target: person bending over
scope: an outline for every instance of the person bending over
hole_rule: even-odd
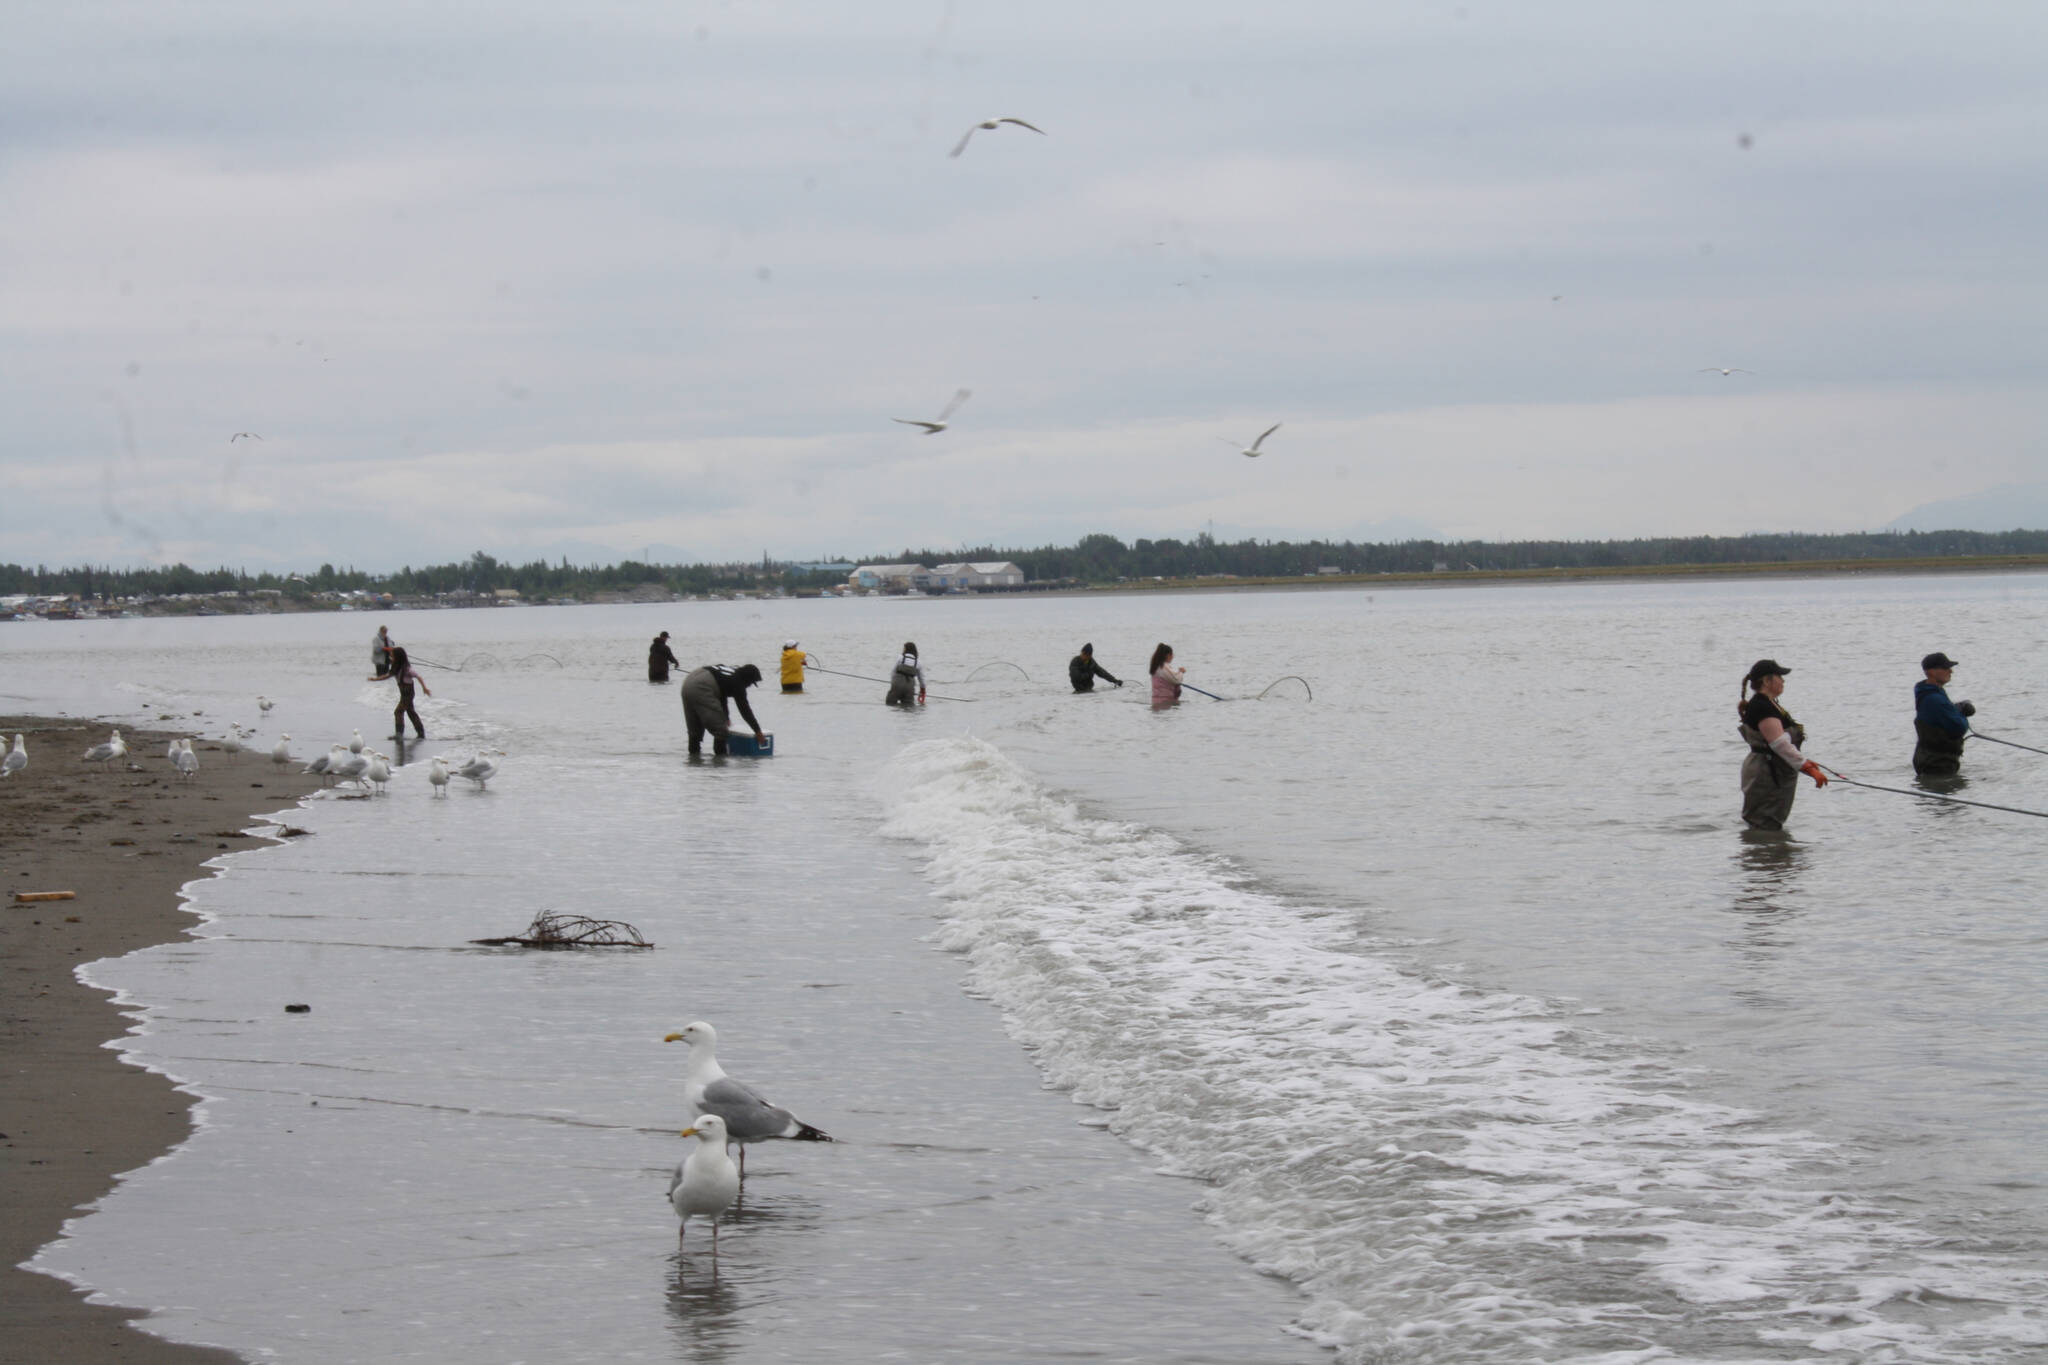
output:
[[[1073,691],[1077,693],[1092,692],[1095,678],[1099,677],[1119,687],[1123,685],[1121,681],[1105,669],[1094,659],[1092,643],[1085,643],[1069,664],[1069,676]]]
[[[757,665],[745,664],[736,668],[720,664],[700,666],[687,675],[681,686],[681,698],[688,734],[689,754],[700,756],[703,736],[708,731],[713,737],[713,753],[720,755],[729,753],[730,703],[737,703],[741,715],[758,743],[766,743],[766,737],[748,702],[746,689],[761,682],[763,676]]]

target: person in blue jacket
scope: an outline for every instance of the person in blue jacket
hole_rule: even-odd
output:
[[[1939,651],[1925,656],[1921,662],[1925,677],[1914,687],[1916,744],[1912,759],[1915,772],[1927,776],[1947,776],[1958,774],[1965,741],[1975,709],[1972,702],[1953,703],[1945,689],[1958,662]]]

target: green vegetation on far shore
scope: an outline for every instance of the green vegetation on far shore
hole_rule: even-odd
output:
[[[1128,544],[1106,533],[1086,536],[1072,546],[906,550],[866,562],[1011,561],[1023,569],[1031,588],[1242,586],[1369,581],[1553,580],[1591,577],[2048,568],[2048,531],[2017,530],[1999,533],[1963,531],[1635,539],[1622,541],[1297,542],[1140,539]],[[628,560],[613,565],[511,564],[479,551],[464,562],[376,573],[326,564],[303,575],[183,566],[125,568],[0,565],[0,596],[67,597],[102,601],[232,593],[265,595],[285,607],[308,607],[337,594],[365,593],[403,598],[482,598],[515,592],[521,599],[589,601],[779,589],[801,595],[845,583],[844,574],[771,561],[719,564],[660,565]]]

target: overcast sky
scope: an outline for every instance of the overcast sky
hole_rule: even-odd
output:
[[[1918,504],[2048,480],[2048,6],[1598,0],[1220,4],[1208,0],[725,2],[56,0],[12,7],[0,59],[0,560],[380,569],[460,558],[792,558],[1115,536],[1400,537],[1584,537],[1877,528]],[[939,436],[890,420],[935,416],[959,387],[973,394]],[[958,160],[947,153],[971,123],[1004,114],[1042,127],[978,132]],[[1280,420],[1260,459],[1234,451]]]

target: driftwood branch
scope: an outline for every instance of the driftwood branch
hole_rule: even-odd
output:
[[[637,928],[623,921],[600,920],[552,911],[538,913],[523,935],[472,940],[474,944],[485,946],[515,946],[550,949],[603,947],[653,948],[653,944],[645,940]]]

